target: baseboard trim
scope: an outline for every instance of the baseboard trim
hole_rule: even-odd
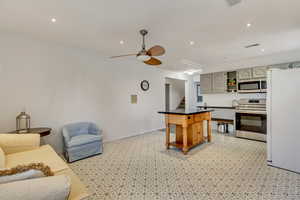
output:
[[[69,164],[71,164],[75,162],[83,160],[89,158],[99,155],[103,154],[103,152],[95,154],[94,154],[80,159],[72,161],[68,161],[65,157],[66,162]]]
[[[107,139],[109,140],[105,139],[104,138],[103,143],[106,143],[120,140],[124,139],[138,136],[150,133],[157,131],[160,131],[164,129],[165,128],[155,128],[157,129],[153,129],[145,131],[138,133],[136,133],[120,137],[112,139]]]

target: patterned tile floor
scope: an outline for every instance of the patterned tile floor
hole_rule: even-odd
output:
[[[230,137],[218,134],[213,134],[213,142],[204,144],[193,149],[186,156],[176,149],[166,150],[164,144],[164,132],[155,132],[104,144],[104,154],[76,162],[70,165],[88,187],[91,194],[90,200],[98,200],[102,199],[109,200],[148,200],[157,199],[166,200],[170,199],[187,200],[224,200],[222,199],[235,200],[239,199],[246,200],[263,200],[268,199],[285,200],[300,199],[300,175],[298,174],[275,168],[266,165],[266,144],[264,143]]]

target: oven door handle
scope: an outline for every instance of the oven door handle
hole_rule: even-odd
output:
[[[262,91],[259,89],[251,89],[247,90],[238,90],[238,93],[259,93]]]
[[[256,114],[263,115],[267,115],[266,111],[260,111],[262,112],[258,111],[251,111],[247,110],[249,111],[235,110],[236,113],[247,114]]]

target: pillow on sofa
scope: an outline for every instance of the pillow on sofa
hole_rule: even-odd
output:
[[[45,176],[42,171],[36,170],[30,170],[12,175],[0,176],[0,184],[2,184],[17,181],[28,179],[44,177]]]
[[[68,199],[70,191],[70,178],[64,174],[59,176],[55,176],[26,180],[13,182],[4,184],[0,184],[0,199],[3,200],[21,199],[24,200],[64,200]]]
[[[49,176],[53,176],[53,173],[48,166],[47,166],[42,163],[31,163],[33,164],[25,165],[20,165],[16,167],[10,169],[6,169],[0,170],[0,184],[17,181],[28,179],[36,178],[40,177]]]
[[[0,146],[0,169],[5,168],[5,156],[4,152]]]

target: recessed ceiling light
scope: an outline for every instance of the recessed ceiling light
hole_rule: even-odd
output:
[[[56,22],[56,18],[52,18],[51,21],[51,22],[55,23]]]
[[[194,45],[196,43],[194,41],[190,41],[189,43],[190,45]]]
[[[262,52],[265,52],[265,49],[261,49]]]
[[[251,22],[250,24],[249,22],[247,25],[248,28],[252,26]]]
[[[124,43],[123,39],[122,41],[121,39],[120,44],[123,45]]]

